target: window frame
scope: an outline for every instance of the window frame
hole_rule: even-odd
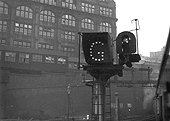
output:
[[[30,62],[29,58],[30,60],[30,54],[26,53],[19,53],[19,63],[29,63]]]
[[[62,25],[63,25],[75,27],[75,21],[76,21],[74,16],[73,16],[69,14],[64,14],[66,15],[62,15],[62,23],[61,21]]]
[[[55,23],[55,16],[54,12],[53,12],[49,10],[42,10],[40,13],[39,18],[40,16],[39,20],[43,22],[54,23]]]
[[[9,9],[8,11],[8,6],[5,2],[1,1],[0,2],[0,14],[4,14],[8,15]],[[2,2],[2,7],[1,5]],[[2,11],[1,12],[1,10],[2,10]]]
[[[111,33],[112,31],[112,27],[110,23],[106,22],[101,22],[100,25],[100,31],[103,32],[107,32]]]
[[[20,17],[28,19],[33,19],[33,11],[30,7],[22,5],[23,6],[18,6],[16,9],[15,15],[18,17]]]
[[[85,19],[82,19],[81,23],[81,27],[84,29],[87,29],[94,30],[94,21],[88,18],[83,18]]]
[[[5,52],[5,61],[10,62],[15,62],[16,60],[16,53],[8,51],[9,52]]]
[[[95,11],[95,5],[94,5],[87,3],[82,2],[81,6],[81,10],[84,12],[90,13],[94,13]]]

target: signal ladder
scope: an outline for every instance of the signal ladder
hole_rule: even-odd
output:
[[[87,86],[91,86],[92,88],[92,115],[91,120],[96,121],[96,120],[98,121],[102,120],[100,121],[110,121],[112,120],[111,105],[111,93],[110,80],[106,81],[108,82],[103,82],[95,81],[95,79],[92,79],[94,80],[89,83],[91,84],[86,84]]]

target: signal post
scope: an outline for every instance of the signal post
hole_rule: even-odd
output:
[[[139,62],[140,58],[141,57],[137,54],[130,54],[136,52],[136,41],[134,35],[130,32],[123,32],[117,36],[116,41],[116,46],[117,50],[116,50],[119,55],[119,63],[117,64],[113,64],[113,60],[114,60],[113,56],[113,52],[112,41],[110,36],[108,32],[98,32],[96,33],[82,33],[82,45],[85,59],[87,63],[88,64],[83,66],[83,70],[86,70],[91,76],[95,78],[95,80],[87,83],[86,85],[88,85],[92,86],[93,91],[92,104],[92,119],[93,117],[95,121],[105,121],[106,119],[106,95],[106,87],[111,84],[108,82],[109,78],[115,75],[117,75],[121,77],[123,76],[122,73],[123,66],[125,63],[128,67],[132,67],[132,63],[130,62]],[[110,121],[111,119],[111,115],[110,116]],[[111,113],[111,109],[110,112]]]
[[[95,81],[88,82],[89,86],[90,84],[94,90],[93,91],[94,97],[93,95],[92,108],[92,116],[95,120],[96,121],[105,121],[106,117],[106,111],[105,106],[106,102],[106,88],[109,83],[108,80],[111,76],[116,75],[118,73],[122,73],[121,70],[122,70],[122,66],[118,65],[112,65],[96,66],[85,66],[84,69],[88,71],[89,74],[95,78]],[[112,118],[110,117],[109,117],[110,119]]]

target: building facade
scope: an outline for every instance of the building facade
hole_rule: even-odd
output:
[[[82,70],[78,70],[79,44],[81,41],[79,32],[109,32],[114,41],[116,37],[116,6],[114,0],[0,0],[0,82],[0,118],[10,118],[14,119],[18,118],[29,119],[40,119],[61,118],[72,117],[77,118],[84,117],[87,115],[91,115],[91,103],[92,89],[84,84],[84,79],[93,79]],[[112,83],[111,87],[112,103],[112,109],[114,113],[115,92],[118,92],[120,97],[120,106],[123,118],[125,116],[144,114],[147,108],[143,109],[143,89],[139,88],[119,87]],[[83,53],[81,50],[81,63],[85,63],[84,60]],[[116,58],[116,53],[114,53],[114,58]],[[137,102],[142,104],[138,106]],[[71,88],[68,90],[68,85]],[[129,107],[132,110],[129,112]]]
[[[68,100],[67,90],[67,86],[71,84],[71,94],[75,100],[72,103],[70,115],[79,116],[90,114],[91,108],[90,101],[91,96],[90,95],[91,90],[82,83],[81,71],[77,70],[77,66],[79,54],[79,42],[81,42],[79,32],[109,32],[112,37],[116,38],[116,21],[115,2],[111,0],[0,0],[0,74],[1,86],[0,95],[1,99],[0,104],[0,118],[38,118],[63,117],[69,113],[67,109]],[[81,62],[84,63],[83,54],[81,50]],[[85,93],[77,93],[80,91]],[[83,101],[88,98],[89,100]]]

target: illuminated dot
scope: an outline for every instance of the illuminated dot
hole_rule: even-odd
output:
[[[100,54],[100,52],[97,53]]]
[[[94,59],[94,57],[91,58]]]
[[[97,59],[94,60],[97,61]]]
[[[98,61],[101,61],[99,58]]]
[[[104,43],[101,44],[104,45]]]
[[[104,58],[100,59],[103,60],[104,60]]]
[[[92,50],[92,48],[89,49]]]
[[[92,54],[89,55],[92,56]]]
[[[98,43],[97,41],[96,44]]]
[[[104,54],[104,52],[100,52],[103,54]]]
[[[101,55],[101,57],[104,57],[104,55]]]

